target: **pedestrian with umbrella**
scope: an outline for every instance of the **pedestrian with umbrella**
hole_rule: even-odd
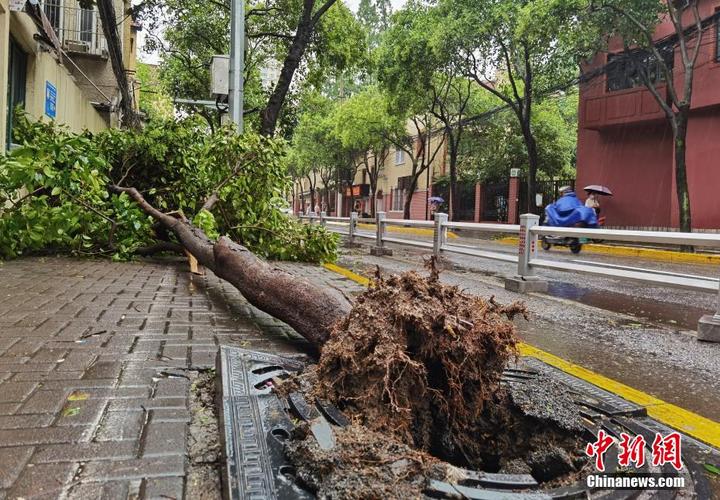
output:
[[[588,185],[584,189],[588,195],[585,204],[586,207],[593,208],[599,216],[600,211],[600,207],[599,196],[612,196],[612,193],[610,189],[604,186],[598,185]]]

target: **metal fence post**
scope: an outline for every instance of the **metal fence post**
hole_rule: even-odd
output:
[[[323,227],[324,226],[326,225],[326,221],[325,219],[327,215],[326,212],[322,211],[320,213],[320,223]]]
[[[539,225],[539,216],[535,214],[524,214],[520,216],[520,228],[518,238],[518,260],[517,275],[505,279],[505,289],[522,293],[528,292],[547,291],[547,281],[536,276],[530,264],[531,259],[537,256],[538,237],[532,233],[531,227]]]
[[[719,287],[715,314],[702,316],[698,324],[698,340],[720,343],[720,287]]]
[[[384,247],[383,239],[385,228],[384,221],[385,223],[386,213],[384,212],[378,212],[376,215],[376,246],[380,248]]]
[[[392,255],[392,250],[384,247],[384,240],[386,212],[377,212],[376,217],[376,243],[375,247],[371,248],[371,255],[381,256],[386,255]]]
[[[519,243],[518,248],[518,265],[517,272],[518,276],[522,276],[526,277],[535,275],[529,264],[530,260],[537,256],[537,236],[531,232],[531,228],[539,224],[539,216],[534,214],[522,214],[520,218]]]
[[[447,237],[447,228],[445,225],[448,221],[448,215],[444,213],[435,213],[434,220],[435,223],[433,237],[433,253],[436,257],[440,257],[443,245],[445,244]]]
[[[353,211],[350,215],[349,230],[349,243],[354,246],[355,243],[355,234],[357,227],[358,213]]]

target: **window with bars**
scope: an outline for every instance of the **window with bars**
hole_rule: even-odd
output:
[[[43,7],[45,14],[58,37],[61,35],[60,29],[62,24],[62,0],[43,0]]]
[[[79,11],[79,40],[91,44],[93,43],[95,28],[95,14],[93,6],[86,8],[82,7]]]
[[[638,49],[615,54],[608,54],[606,71],[607,77],[607,90],[611,92],[638,87],[644,85],[643,75],[647,75],[648,79],[655,84],[664,81],[664,75],[659,61],[650,51]],[[672,72],[674,61],[674,46],[670,43],[658,48],[666,66]]]

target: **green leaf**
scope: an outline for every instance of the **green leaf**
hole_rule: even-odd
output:
[[[720,467],[711,464],[705,463],[704,468],[709,472],[716,475],[720,475]]]

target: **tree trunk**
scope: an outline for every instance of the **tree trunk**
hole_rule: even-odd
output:
[[[411,184],[409,189],[405,200],[403,214],[403,218],[408,220],[411,219],[411,203],[413,196],[414,192],[417,187],[417,182],[419,175],[423,172],[421,172],[411,177]]]
[[[313,29],[312,20],[312,6],[314,2],[305,2],[305,7],[301,15],[296,32],[289,49],[277,82],[265,108],[261,114],[260,133],[265,136],[270,137],[274,135],[280,111],[283,106],[295,73],[301,61],[311,37]]]
[[[537,183],[538,159],[537,144],[531,128],[529,115],[526,120],[523,120],[522,127],[523,134],[528,156],[527,194],[526,207],[527,213],[538,214],[538,209],[535,202],[535,198],[537,190]]]
[[[449,167],[450,173],[449,196],[449,218],[451,221],[455,221],[458,213],[457,184],[457,169],[458,145],[452,135],[453,134],[448,134],[449,140]]]
[[[186,219],[179,219],[163,213],[149,204],[136,189],[110,186],[110,191],[117,193],[126,193],[148,214],[174,233],[186,249],[204,266],[236,287],[251,304],[287,323],[319,350],[329,337],[331,326],[350,312],[351,304],[340,292],[330,288],[321,288],[304,279],[292,275],[261,260],[248,250],[224,237],[213,243],[200,229],[193,227]]]
[[[690,197],[687,178],[686,157],[686,144],[687,128],[689,109],[685,108],[678,111],[675,117],[673,130],[676,190],[679,212],[679,220],[680,230],[684,232],[692,232]]]

